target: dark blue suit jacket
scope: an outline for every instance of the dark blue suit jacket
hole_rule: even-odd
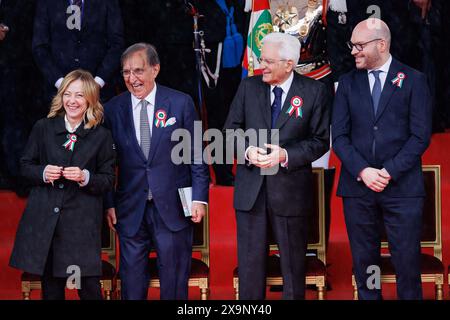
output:
[[[67,27],[67,20],[72,14],[66,13],[70,0],[37,0],[32,47],[34,57],[40,69],[51,86],[60,78],[65,76],[69,72],[75,69],[81,68],[91,72],[94,77],[99,76],[106,82],[110,81],[113,75],[120,67],[120,57],[124,46],[122,17],[117,0],[85,0],[81,27],[81,31],[71,30]]]
[[[345,197],[360,197],[366,194],[369,190],[362,181],[356,181],[359,174],[365,167],[386,168],[392,178],[388,186],[382,193],[394,197],[413,197],[425,195],[420,158],[430,143],[432,111],[430,94],[425,75],[393,59],[383,89],[376,116],[374,113],[368,78],[367,70],[354,70],[341,77],[334,102],[332,122],[333,149],[342,162],[342,166],[337,195]],[[405,73],[406,77],[401,88],[391,82],[399,72]],[[375,139],[376,151],[374,156],[372,152],[372,143]]]
[[[126,92],[110,100],[105,106],[105,125],[111,129],[116,146],[119,169],[118,176],[118,184],[114,196],[110,195],[106,201],[106,208],[115,207],[118,220],[117,228],[119,233],[125,236],[134,236],[140,227],[144,214],[148,189],[150,187],[155,205],[167,227],[173,231],[181,230],[189,225],[190,219],[184,216],[177,188],[192,186],[193,190],[193,200],[208,202],[209,180],[209,173],[207,165],[202,161],[198,164],[174,164],[171,159],[172,148],[180,142],[171,140],[171,135],[174,130],[180,128],[187,129],[191,135],[191,158],[194,158],[193,153],[201,146],[194,146],[194,121],[198,119],[192,99],[188,95],[157,84],[155,107],[155,112],[162,109],[167,113],[167,119],[175,117],[176,121],[175,125],[164,127],[156,127],[154,120],[153,123],[149,160],[147,161],[138,143],[134,127],[131,102],[131,94]]]

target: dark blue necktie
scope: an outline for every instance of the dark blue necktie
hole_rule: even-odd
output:
[[[272,121],[272,127],[270,128],[275,128],[275,124],[281,111],[281,107],[282,95],[283,91],[281,87],[274,87],[273,92],[275,96],[274,100],[271,107]]]
[[[381,82],[379,76],[379,74],[383,71],[377,70],[373,70],[375,71],[371,71],[371,72],[375,79],[374,85],[372,91],[372,99],[373,103],[374,113],[376,115],[381,95]]]
[[[372,99],[374,111],[374,113],[376,116],[378,107],[381,94],[381,82],[379,76],[381,72],[380,70],[373,70],[375,71],[371,71],[375,79],[374,85],[372,91]],[[372,154],[375,158],[376,147],[376,144],[375,137],[372,143]]]

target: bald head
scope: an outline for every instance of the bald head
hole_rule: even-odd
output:
[[[356,68],[360,69],[372,69],[380,67],[389,59],[390,53],[391,34],[389,29],[385,22],[376,18],[370,18],[357,24],[352,33],[351,42],[353,45],[351,54],[355,57]]]
[[[385,22],[380,19],[376,18],[369,18],[363,21],[362,21],[354,28],[353,33],[362,33],[368,37],[366,41],[373,39],[383,39],[386,43],[389,51],[391,40],[391,34],[389,28]]]

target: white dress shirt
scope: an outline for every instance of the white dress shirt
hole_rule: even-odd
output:
[[[371,71],[377,70],[381,71],[379,75],[380,80],[381,84],[381,90],[382,92],[387,76],[392,60],[392,56],[390,55],[388,59],[385,64],[383,64],[380,68],[372,69],[367,69],[370,88],[370,92],[372,93],[375,81],[375,78]]]
[[[289,90],[293,81],[293,78],[294,76],[292,71],[291,73],[287,80],[283,83],[277,86],[279,87],[283,90],[281,102],[281,109],[283,106],[285,101]],[[270,88],[270,93],[271,105],[273,104],[275,97],[273,90],[276,86],[271,85]]]
[[[288,93],[293,81],[293,79],[294,75],[292,71],[290,75],[282,84],[276,85],[282,89],[281,105],[281,109],[282,109]],[[270,85],[270,104],[272,105],[274,101],[275,97],[273,90],[276,86],[272,85]],[[288,155],[287,150],[285,150],[286,158],[285,162],[279,164],[283,167],[287,167],[288,163]],[[249,146],[246,150],[244,156],[247,161],[249,161],[248,154],[250,148],[255,146]]]
[[[134,126],[137,140],[140,146],[140,118],[141,104],[141,100],[131,94],[132,109]],[[156,83],[154,87],[147,97],[143,98],[148,102],[147,107],[147,113],[149,120],[150,133],[152,133],[152,125],[154,117],[155,107],[155,102],[157,87]]]

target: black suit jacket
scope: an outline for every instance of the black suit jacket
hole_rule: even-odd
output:
[[[312,175],[311,162],[323,155],[329,148],[329,111],[327,107],[329,95],[324,84],[294,73],[294,78],[276,125],[280,135],[272,135],[279,138],[279,145],[288,151],[288,168],[280,168],[276,174],[265,176],[261,174],[261,169],[251,165],[238,165],[235,182],[234,205],[237,210],[248,211],[254,206],[256,199],[266,176],[266,186],[269,200],[276,214],[283,216],[295,216],[304,215],[309,211],[312,194]],[[263,129],[271,131],[271,116],[270,85],[263,82],[261,76],[254,76],[243,80],[233,101],[224,129],[226,134],[226,129]],[[287,112],[291,100],[295,95],[303,98],[302,117],[290,116]],[[234,140],[234,151],[237,156],[243,158],[243,153],[249,145],[253,145],[248,137],[239,134],[239,138]],[[264,137],[259,135],[257,145],[264,148]],[[232,138],[227,134],[228,141]],[[268,141],[274,141],[269,137]]]
[[[57,1],[51,0],[38,0],[36,10],[32,48],[35,59],[48,82],[53,86],[58,79],[65,76],[69,72],[75,69],[81,68],[91,72],[94,77],[99,76],[106,82],[110,81],[114,73],[120,66],[120,58],[123,48],[123,29],[121,13],[117,0],[85,0],[82,18],[81,31],[76,29],[70,30],[67,26],[67,20],[72,14],[66,12],[70,2],[62,0]]]

